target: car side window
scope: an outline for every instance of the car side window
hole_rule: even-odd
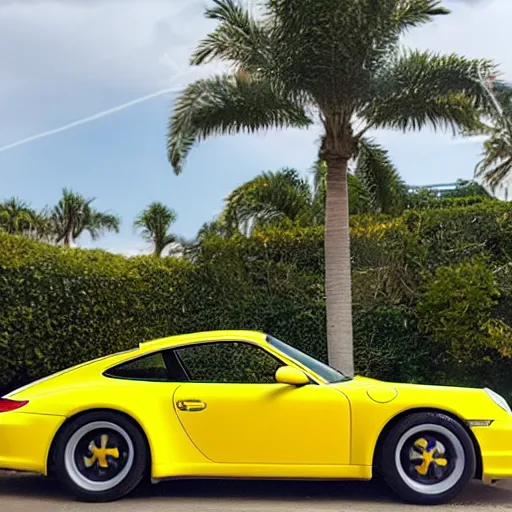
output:
[[[164,382],[168,382],[172,380],[164,359],[163,354],[160,352],[138,358],[119,365],[106,371],[104,375],[111,377],[134,380],[138,380]]]
[[[240,342],[215,342],[204,344],[187,346],[176,350],[176,353],[192,382],[227,383],[276,383],[275,374],[279,367],[284,366],[283,362],[279,360],[263,349],[252,344]]]

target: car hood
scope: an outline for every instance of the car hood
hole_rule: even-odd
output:
[[[484,388],[475,388],[451,386],[436,385],[413,383],[404,383],[385,381],[358,375],[351,380],[335,384],[335,388],[346,389],[350,388],[355,389],[368,389],[372,388],[393,389],[405,393],[417,393],[421,394],[426,393],[446,394],[469,395],[479,395],[483,393],[487,397]]]
[[[398,413],[410,409],[429,409],[442,410],[453,414],[465,419],[488,419],[493,420],[501,418],[510,418],[509,414],[500,407],[492,400],[484,389],[449,386],[436,386],[432,385],[388,382],[362,376],[357,376],[350,380],[331,385],[346,396],[351,402],[361,404],[370,401],[374,403],[389,406]]]

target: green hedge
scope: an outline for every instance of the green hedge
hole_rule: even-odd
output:
[[[22,238],[0,235],[0,387],[5,390],[73,364],[115,351],[126,349],[146,340],[179,333],[215,329],[253,329],[266,330],[285,337],[300,347],[325,358],[325,322],[321,280],[319,276],[304,274],[289,266],[275,265],[270,269],[259,262],[246,266],[240,264],[237,270],[215,261],[199,266],[180,260],[143,257],[128,259],[102,252],[57,248],[38,244]]]
[[[323,280],[323,235],[321,227],[286,231],[272,230],[256,233],[253,238],[213,239],[201,246],[190,261],[144,257],[128,259],[103,252],[58,248],[39,244],[26,239],[0,234],[0,393],[73,364],[134,346],[144,340],[180,333],[214,329],[254,329],[266,331],[326,361],[325,302]],[[357,370],[367,375],[391,380],[491,386],[504,393],[512,393],[512,366],[509,358],[508,325],[512,324],[512,275],[509,265],[511,250],[511,208],[505,203],[489,203],[445,210],[415,211],[394,219],[382,216],[352,218],[352,238],[355,356]],[[452,284],[457,267],[478,257],[486,259],[486,279],[476,279],[484,270],[473,262],[465,269],[468,285],[463,291],[468,300],[482,292],[482,286],[496,288],[497,294],[478,319],[486,322],[486,348],[479,360],[465,361],[459,354],[466,349],[461,341],[472,339],[469,332],[453,330],[460,339],[447,349],[448,330],[441,336],[435,332],[436,318],[450,318],[451,303],[439,300],[440,278]],[[471,322],[460,322],[467,330],[475,328]],[[446,285],[455,292],[461,287]]]

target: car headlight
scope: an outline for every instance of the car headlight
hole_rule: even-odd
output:
[[[501,408],[510,414],[512,414],[512,411],[509,405],[505,399],[501,396],[490,389],[488,388],[484,388],[485,391],[492,400]]]

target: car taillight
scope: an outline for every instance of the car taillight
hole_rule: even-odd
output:
[[[27,400],[23,401],[19,401],[2,398],[0,398],[0,413],[12,411],[20,408],[28,404]]]

